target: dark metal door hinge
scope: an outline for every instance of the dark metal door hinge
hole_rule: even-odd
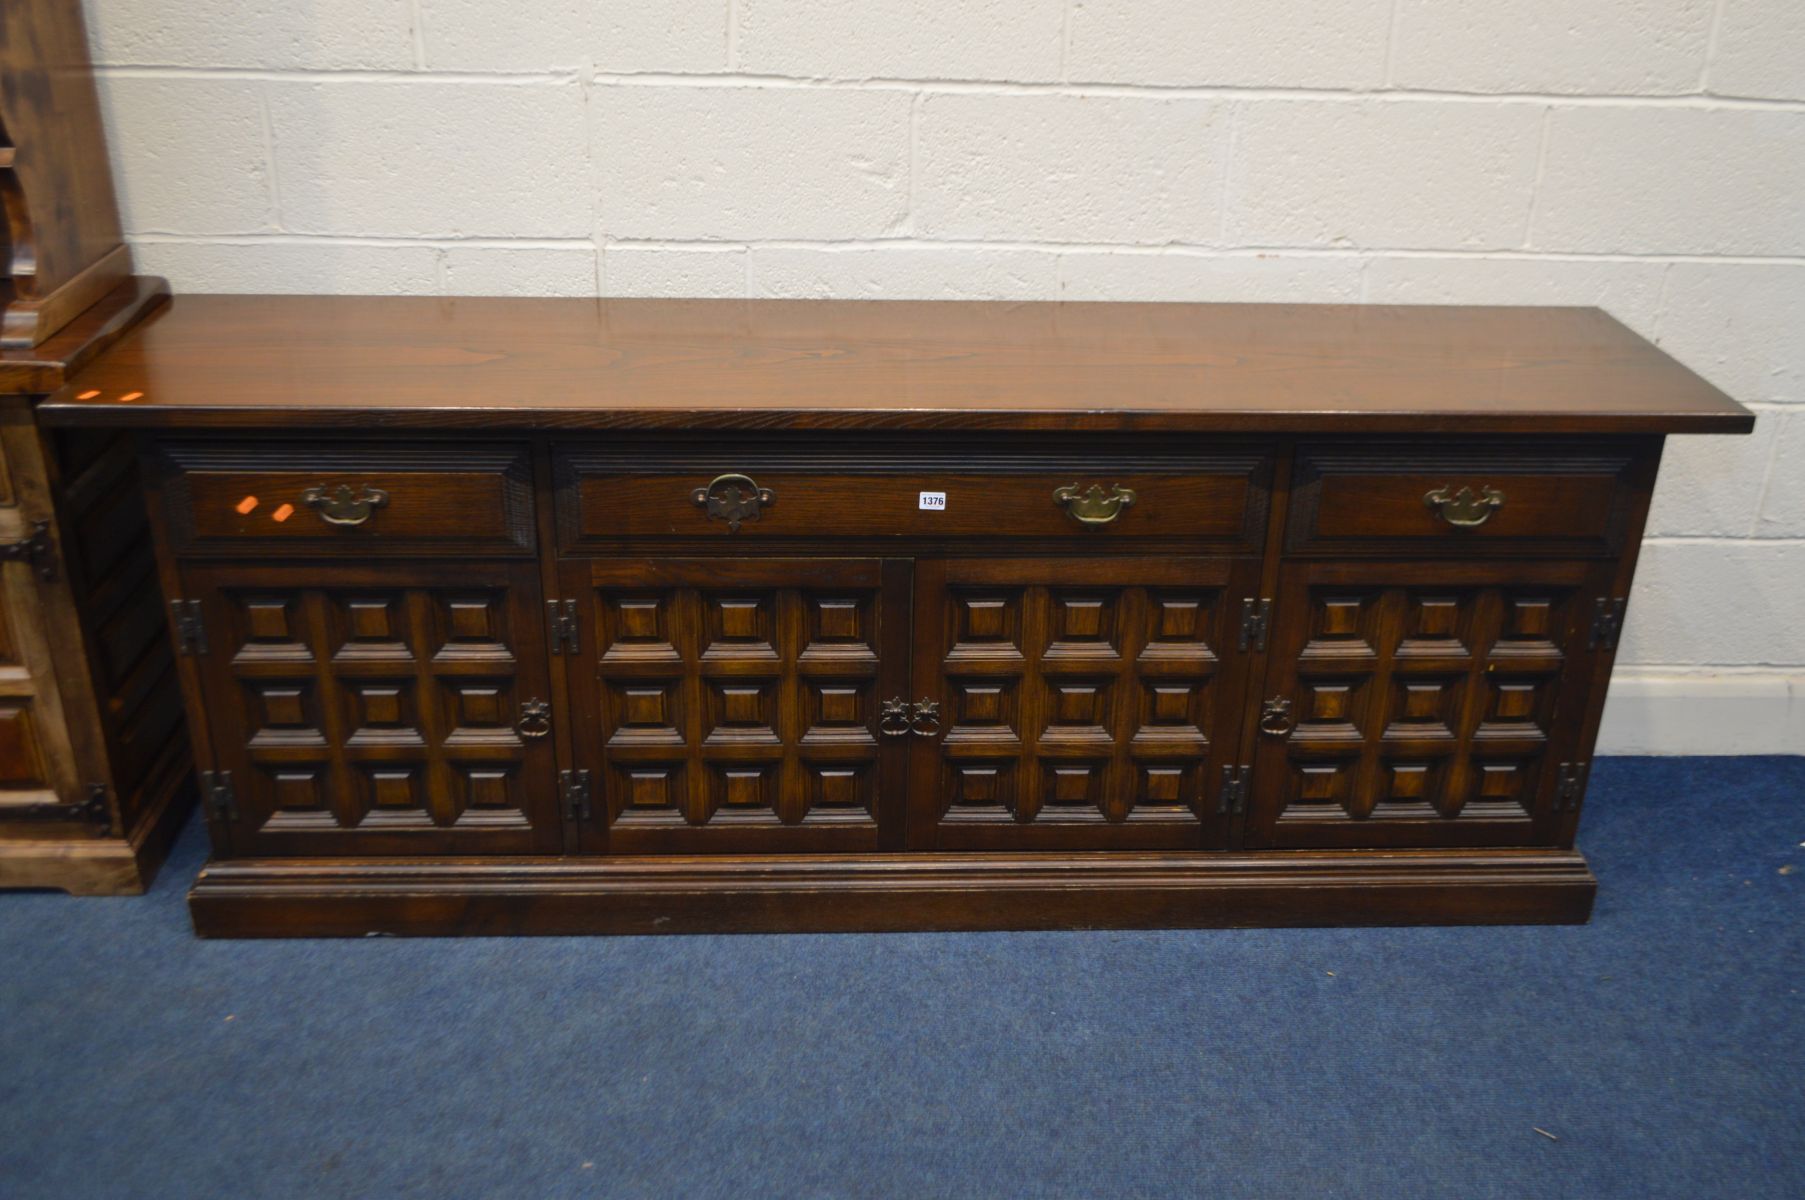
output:
[[[176,634],[177,652],[186,655],[206,655],[209,649],[202,614],[201,601],[177,599],[170,602]]]
[[[1588,646],[1593,649],[1615,650],[1622,625],[1626,602],[1624,598],[1601,598],[1596,601],[1594,616]]]
[[[591,772],[585,769],[559,771],[560,788],[565,810],[571,820],[588,820],[591,816]]]
[[[40,520],[33,523],[30,534],[21,540],[0,546],[0,560],[25,562],[35,569],[43,580],[55,579],[55,556],[49,533],[49,521]]]
[[[1228,815],[1245,811],[1251,774],[1251,765],[1230,765],[1222,767],[1222,777],[1218,803],[1218,815]]]
[[[1272,601],[1266,598],[1248,598],[1243,601],[1238,647],[1243,651],[1264,651],[1267,647]]]
[[[1584,762],[1574,763],[1560,763],[1553,811],[1559,812],[1576,810],[1579,806],[1585,791],[1590,764]]]
[[[230,771],[203,771],[199,773],[203,800],[209,811],[224,821],[236,819],[235,791]]]
[[[579,628],[577,614],[577,602],[573,600],[554,600],[546,602],[552,637],[552,654],[579,654]]]

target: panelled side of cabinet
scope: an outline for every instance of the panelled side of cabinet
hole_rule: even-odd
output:
[[[36,426],[26,397],[10,399],[3,434],[9,495],[0,543],[29,551],[4,565],[9,660],[5,673],[14,736],[9,739],[9,782],[19,788],[11,805],[0,805],[0,886],[53,886],[79,892],[141,890],[165,853],[188,799],[188,758],[141,489],[130,435],[100,432],[54,439]]]

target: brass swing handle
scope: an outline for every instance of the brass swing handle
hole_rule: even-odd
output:
[[[386,491],[364,485],[354,492],[350,485],[342,483],[333,488],[318,486],[307,488],[302,495],[302,502],[317,513],[326,523],[343,527],[359,526],[367,522],[378,508],[387,505],[389,497]]]
[[[1459,528],[1473,528],[1484,524],[1506,502],[1503,491],[1489,487],[1482,487],[1477,496],[1471,487],[1463,486],[1456,493],[1447,487],[1436,488],[1424,495],[1424,504],[1450,525]]]
[[[1053,494],[1055,504],[1064,508],[1069,515],[1086,527],[1099,527],[1111,523],[1136,502],[1137,496],[1135,491],[1115,485],[1107,492],[1097,483],[1081,493],[1077,484],[1057,488]]]
[[[889,737],[917,736],[932,737],[940,732],[940,720],[937,702],[925,698],[913,704],[897,697],[883,702],[880,713],[879,732]]]
[[[704,487],[695,488],[691,495],[692,502],[704,509],[708,518],[726,520],[730,533],[736,533],[744,520],[759,520],[764,508],[776,503],[776,495],[772,489],[758,486],[754,480],[744,474],[730,473],[718,476]]]

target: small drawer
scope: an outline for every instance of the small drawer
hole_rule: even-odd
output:
[[[1633,447],[1619,446],[1570,451],[1543,446],[1479,445],[1418,446],[1369,443],[1343,446],[1305,445],[1298,448],[1286,542],[1291,552],[1410,554],[1459,546],[1463,552],[1593,556],[1614,553],[1621,547],[1635,487],[1629,486],[1639,459]]]
[[[746,542],[829,538],[880,539],[1009,538],[1076,541],[1092,548],[1162,539],[1240,548],[1256,546],[1265,521],[1271,457],[1261,452],[1137,458],[1123,461],[1012,457],[1007,459],[798,458],[685,456],[680,462],[609,450],[572,450],[557,458],[560,534],[564,549],[611,549],[625,541],[644,539],[733,538]]]
[[[266,554],[280,546],[303,554],[370,553],[374,550],[403,555],[511,555],[531,553],[535,546],[532,477],[526,445],[430,445],[162,442],[151,451],[151,469],[160,486],[173,548],[179,553]]]

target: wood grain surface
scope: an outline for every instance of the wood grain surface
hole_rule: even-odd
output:
[[[1754,417],[1718,390],[1598,309],[1168,304],[183,296],[43,406],[43,420],[60,425],[408,428],[876,429],[1401,432],[1747,432]]]

